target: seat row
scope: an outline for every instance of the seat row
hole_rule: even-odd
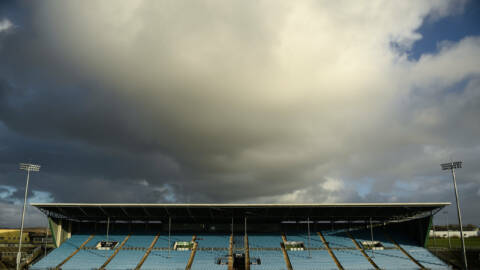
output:
[[[288,241],[300,241],[316,250],[288,251],[288,256],[294,269],[318,269],[319,265],[324,269],[337,269],[336,265],[319,236],[313,232],[309,237],[307,233],[291,233],[286,235]],[[184,269],[190,257],[190,251],[175,251],[171,249],[176,241],[192,241],[192,234],[173,234],[170,238],[166,235],[160,235],[151,252],[142,265],[142,269],[165,269]],[[282,252],[279,248],[283,238],[278,234],[249,234],[250,258],[260,258],[261,264],[251,265],[251,269],[265,270],[276,269],[286,269],[286,264]],[[227,267],[215,263],[218,258],[227,256],[230,236],[226,234],[196,234],[199,249],[196,253],[193,264],[192,269],[222,269]],[[349,235],[344,231],[324,231],[323,235],[340,263],[346,269],[372,269],[371,264],[356,247]],[[368,255],[381,269],[388,269],[394,266],[404,269],[415,269],[419,267],[390,241],[380,229],[374,229],[373,238],[384,246],[385,250],[365,250]],[[138,235],[132,234],[124,246],[108,264],[108,269],[132,269],[136,267],[155,237],[155,235]],[[107,235],[95,235],[83,248],[63,265],[61,269],[87,269],[98,268],[113,254],[114,250],[99,250],[93,249],[98,242],[106,239]],[[35,270],[54,268],[81,246],[90,235],[86,234],[74,235],[30,268]],[[415,244],[403,235],[391,233],[391,237],[395,239],[401,247],[426,267],[430,269],[448,269],[448,266],[424,248]],[[367,230],[358,230],[349,232],[358,242],[365,241],[371,241],[373,233]],[[126,234],[109,235],[109,240],[121,242],[126,238]],[[243,243],[242,237],[237,237],[236,241],[240,247]],[[134,248],[145,248],[140,250]]]

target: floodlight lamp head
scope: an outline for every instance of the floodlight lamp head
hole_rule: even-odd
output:
[[[30,171],[34,171],[38,172],[39,171],[41,166],[40,165],[25,163],[20,163],[20,169],[23,170]]]
[[[453,162],[441,164],[441,166],[442,170],[446,170],[457,169],[462,168],[462,161],[455,161],[457,162]]]

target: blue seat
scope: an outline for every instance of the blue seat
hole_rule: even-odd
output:
[[[373,267],[370,263],[363,255],[359,250],[351,249],[337,249],[339,250],[334,250],[334,253],[341,265],[346,269],[372,269]]]
[[[154,235],[131,235],[128,240],[123,247],[110,262],[107,267],[109,269],[131,269],[135,268],[146,252],[148,247],[154,239]],[[144,248],[138,250],[130,249],[128,248]]]
[[[347,269],[368,269],[372,268],[371,264],[368,261],[358,250],[354,249],[355,246],[349,236],[343,231],[327,231],[322,233],[327,241],[329,241],[329,246],[334,249],[333,252],[336,256],[339,262]],[[311,250],[310,253],[306,250],[302,251],[288,251],[290,260],[294,269],[338,269],[333,259],[326,249],[321,250]],[[307,249],[310,241],[310,247],[313,248],[326,248],[320,238],[316,233],[311,233],[309,242],[308,234],[303,233],[301,234],[287,234],[287,241],[303,241],[305,246]]]
[[[389,248],[396,248],[396,246],[386,237],[384,231],[383,233],[383,228],[377,228],[373,229],[373,235],[372,233],[369,229],[355,230],[351,231],[352,236],[361,244],[362,241],[372,241],[372,235],[374,241],[379,241],[384,247]]]
[[[50,252],[47,256],[43,258],[34,265],[29,268],[31,269],[43,269],[55,267],[59,264],[65,259],[69,256],[83,244],[85,240],[90,236],[88,235],[72,235],[72,237],[66,241],[59,247]]]
[[[289,258],[292,265],[293,269],[303,269],[307,270],[322,269],[338,269],[335,263],[329,254],[327,250],[311,250],[309,258],[309,253],[306,249],[305,251],[288,251]]]
[[[251,258],[255,257],[260,258],[262,264],[258,265],[251,265],[251,269],[254,270],[286,270],[286,264],[282,253],[281,250],[250,250],[249,254]]]
[[[82,249],[66,263],[62,267],[62,269],[86,269],[99,268],[114,252],[114,250],[106,250],[86,249]],[[107,235],[96,235],[85,247],[93,247],[97,245],[99,241],[107,239]],[[120,243],[126,238],[127,234],[118,234],[114,235],[109,235],[108,239],[111,241],[116,241]]]
[[[125,243],[124,248],[148,248],[155,236],[156,235],[153,234],[149,235],[131,235],[127,242]]]
[[[192,238],[193,234],[172,234],[170,237],[170,245],[172,249],[174,245],[177,241],[187,242],[192,240]],[[169,238],[167,234],[161,234],[158,239],[154,247],[155,248],[168,248]]]
[[[229,241],[230,235],[224,234],[197,234],[198,249],[195,256],[191,269],[197,270],[210,269],[225,269],[226,265],[220,265],[216,264],[216,259],[220,257],[224,257],[228,255]],[[224,250],[219,250],[220,247]]]
[[[219,257],[223,257],[229,253],[225,251],[213,250],[198,250],[196,253],[192,266],[192,270],[214,269],[226,269],[226,265],[222,265],[216,264],[216,259]]]
[[[372,254],[369,250],[367,253],[378,266],[383,269],[418,269],[419,267],[411,260],[406,256],[398,249],[387,249],[383,250],[375,250]]]
[[[171,250],[170,252],[167,250],[153,250],[147,258],[142,266],[142,269],[158,269],[175,270],[179,269],[184,270],[188,262],[191,252],[189,251],[179,251]]]
[[[249,246],[250,250],[249,253],[251,258],[260,258],[262,264],[258,265],[251,265],[251,270],[271,270],[286,269],[286,264],[281,250],[280,249],[280,244],[283,240],[279,234],[248,234]],[[266,248],[271,249],[275,248],[277,250],[262,250],[262,248]]]
[[[325,239],[328,243],[331,248],[355,248],[355,245],[350,238],[347,233],[346,233],[342,230],[335,230],[331,231],[322,231],[322,233]]]
[[[280,243],[283,242],[281,236],[278,234],[250,234],[248,235],[249,243],[249,247],[252,248],[280,248]]]
[[[222,234],[197,234],[197,241],[199,248],[228,248],[229,246],[229,241],[230,235]]]
[[[320,238],[316,233],[312,233],[310,236],[310,241],[308,235],[308,234],[303,233],[299,233],[297,234],[290,234],[286,235],[288,241],[295,241],[300,242],[298,241],[304,242],[305,247],[307,248],[309,243],[311,248],[324,248],[323,242],[322,242]]]
[[[336,265],[326,249],[320,238],[316,233],[312,233],[309,241],[307,233],[290,233],[286,235],[288,241],[302,241],[310,251],[287,251],[291,262],[294,269],[310,270],[317,269],[337,269]],[[152,251],[143,264],[141,269],[161,269],[170,270],[185,269],[192,251],[173,251],[173,246],[176,241],[191,241],[193,234],[184,234],[171,234],[170,251],[168,249],[168,235],[160,235]],[[262,264],[250,266],[252,270],[279,270],[286,269],[286,263],[280,247],[282,239],[280,234],[257,233],[249,235],[250,258],[260,258]],[[226,265],[216,265],[216,258],[228,256],[229,234],[197,234],[198,248],[192,266],[192,270],[227,269]],[[346,232],[342,230],[321,231],[344,269],[372,269],[373,267],[355,246]],[[418,269],[417,265],[397,248],[385,235],[382,228],[375,228],[373,235],[374,241],[380,241],[386,249],[382,250],[365,251],[381,269]],[[132,269],[136,267],[155,237],[155,232],[150,234],[132,234],[123,247],[106,267],[109,269]],[[61,267],[64,269],[97,269],[113,254],[115,250],[97,250],[93,248],[99,241],[106,240],[106,235],[94,235],[86,246]],[[450,269],[448,266],[423,247],[404,234],[387,230],[388,234],[403,248],[424,266],[430,269]],[[88,238],[89,234],[74,235],[60,246],[30,268],[36,270],[54,268],[80,246]],[[351,233],[358,242],[371,240],[370,230],[361,230],[352,230]],[[110,235],[109,240],[122,242],[128,234],[119,232]],[[243,235],[235,235],[237,249],[243,247]]]
[[[424,266],[430,269],[449,269],[447,265],[442,261],[425,248],[417,244],[411,239],[406,235],[396,232],[389,232],[390,236],[407,252]]]

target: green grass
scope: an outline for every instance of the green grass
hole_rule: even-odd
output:
[[[438,247],[447,248],[449,247],[449,243],[448,238],[428,238],[427,241],[427,247],[432,247],[430,248]],[[480,248],[480,237],[472,237],[470,238],[465,238],[465,245],[467,249],[470,248]],[[454,248],[461,248],[461,239],[459,238],[452,238],[450,239],[451,243],[451,247]]]

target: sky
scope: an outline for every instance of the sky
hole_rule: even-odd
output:
[[[153,0],[137,1],[1,1],[0,6],[0,226],[19,226],[26,174],[17,168],[20,161],[42,165],[40,172],[31,174],[29,202],[123,203],[234,203],[446,202],[454,203],[436,215],[435,223],[453,222],[456,218],[451,174],[440,169],[440,163],[461,159],[465,166],[456,172],[464,223],[480,224],[478,205],[480,196],[480,5],[478,1],[451,0],[413,1],[222,1]],[[46,226],[46,220],[38,210],[29,206],[26,221],[27,226]]]

